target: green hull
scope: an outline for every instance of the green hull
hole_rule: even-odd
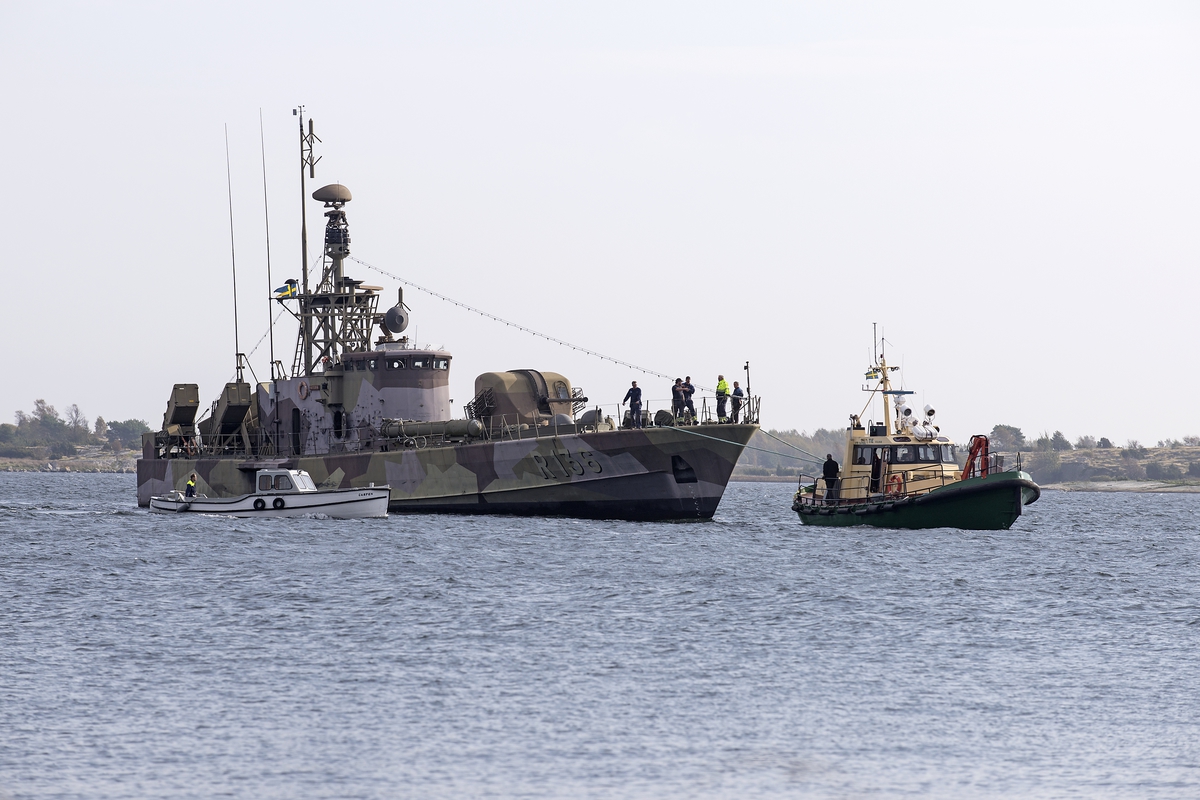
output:
[[[922,495],[854,504],[850,501],[834,506],[796,501],[793,506],[804,524],[828,526],[847,526],[866,525],[885,528],[918,529],[946,527],[973,530],[1007,530],[1020,515],[1023,507],[1036,501],[1040,496],[1040,489],[1026,472],[1005,472],[953,483]]]

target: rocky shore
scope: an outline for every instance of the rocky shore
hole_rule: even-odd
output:
[[[1046,490],[1081,492],[1123,492],[1146,493],[1200,493],[1200,483],[1190,483],[1167,481],[1147,481],[1124,480],[1122,481],[1083,481],[1055,483],[1041,486]]]
[[[39,458],[8,458],[0,459],[0,471],[11,472],[71,472],[94,473],[136,473],[136,461],[140,454],[139,450],[124,450],[116,453],[102,449],[100,445],[80,446],[76,454],[55,459]]]

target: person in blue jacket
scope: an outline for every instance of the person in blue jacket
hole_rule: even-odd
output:
[[[736,425],[739,421],[739,414],[743,403],[744,393],[740,386],[738,381],[734,381],[733,386],[733,390],[731,396],[732,405],[731,410],[731,422]]]
[[[630,402],[631,420],[631,427],[638,429],[642,428],[642,391],[638,386],[636,381],[633,381],[622,402],[622,407],[626,402]]]

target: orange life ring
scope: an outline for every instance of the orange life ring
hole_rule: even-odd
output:
[[[898,474],[894,474],[887,480],[886,495],[897,496],[904,494],[903,486],[904,482],[902,477]]]
[[[300,399],[306,399],[310,393],[309,387],[306,381],[302,380],[298,385],[297,389],[297,393]]]

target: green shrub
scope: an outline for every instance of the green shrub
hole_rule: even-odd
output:
[[[1162,464],[1155,462],[1146,465],[1145,471],[1148,479],[1155,480],[1180,480],[1183,476],[1182,470],[1176,464]]]
[[[68,442],[55,442],[50,448],[51,458],[60,458],[66,456],[72,456],[77,454],[77,450],[75,446]]]

